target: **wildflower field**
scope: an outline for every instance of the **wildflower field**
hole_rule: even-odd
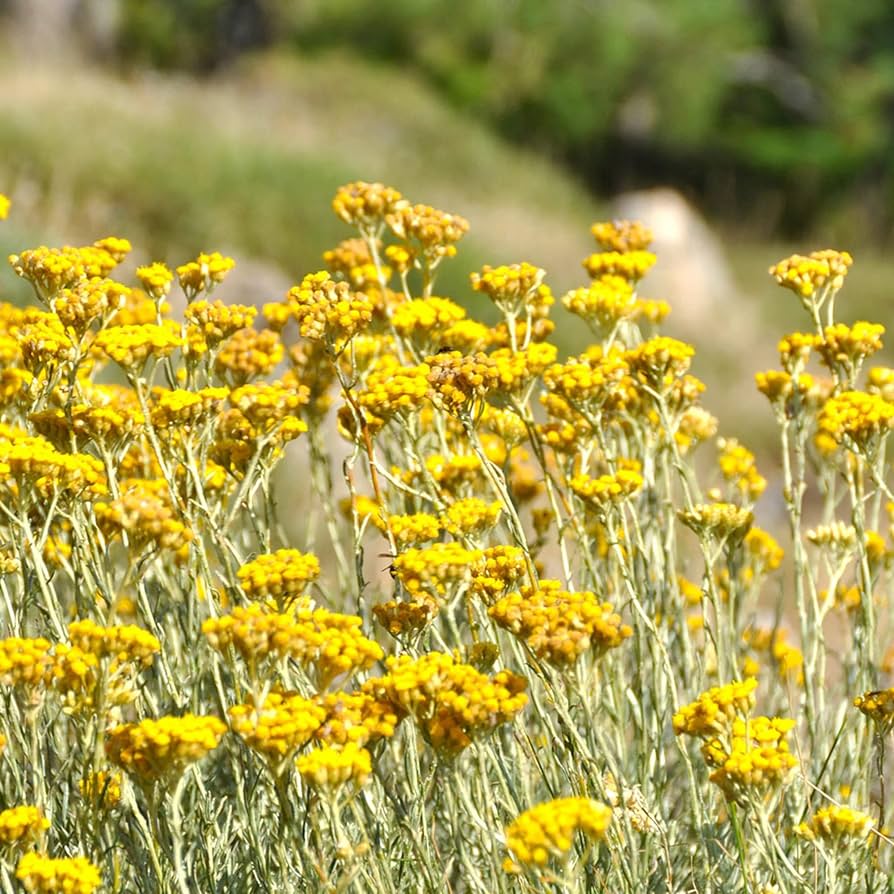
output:
[[[282,298],[261,306],[226,304],[212,296],[235,262],[215,251],[171,270],[161,262],[137,268],[133,284],[112,278],[132,246],[116,236],[81,247],[23,249],[8,262],[34,289],[33,307],[0,306],[0,885],[8,892],[613,892],[890,892],[894,852],[886,757],[894,722],[891,578],[894,501],[885,449],[894,418],[894,369],[863,366],[881,346],[882,325],[836,323],[835,306],[853,259],[829,249],[783,259],[769,273],[804,310],[804,328],[779,340],[780,367],[755,376],[778,427],[784,530],[761,530],[752,511],[768,486],[747,446],[718,432],[719,422],[701,406],[695,347],[659,334],[671,306],[641,294],[640,284],[656,260],[645,223],[594,223],[595,252],[582,263],[589,282],[555,300],[543,270],[524,262],[473,273],[468,304],[496,307],[501,321],[489,327],[436,287],[469,226],[461,216],[410,202],[383,184],[344,185],[332,202],[348,236]],[[591,332],[590,348],[564,358],[550,340],[560,315]],[[278,505],[277,466],[286,459],[302,478],[298,505]]]

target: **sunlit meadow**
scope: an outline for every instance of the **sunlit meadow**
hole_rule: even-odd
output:
[[[830,250],[784,259],[770,271],[786,300],[804,305],[804,329],[779,341],[780,368],[757,373],[756,384],[778,426],[784,530],[759,529],[753,510],[768,486],[746,445],[726,437],[703,406],[695,347],[659,334],[671,307],[639,289],[655,259],[645,223],[594,223],[595,252],[583,261],[582,286],[555,299],[544,270],[524,262],[473,273],[468,296],[440,296],[436,282],[469,228],[464,217],[411,202],[389,186],[359,182],[341,187],[332,204],[347,237],[282,298],[262,306],[226,304],[212,296],[235,263],[215,251],[171,269],[161,262],[137,268],[133,284],[111,278],[132,247],[124,238],[106,237],[89,246],[23,249],[8,262],[34,288],[34,306],[0,305],[0,744],[0,876],[3,892],[94,892],[741,892],[888,891],[892,863],[885,753],[894,725],[890,525],[894,511],[886,449],[894,417],[894,369],[863,366],[881,346],[882,325],[835,323],[852,256]],[[590,331],[591,347],[564,358],[549,340],[559,318]],[[304,504],[278,507],[275,470],[288,460]],[[489,327],[463,308],[495,306],[501,321]],[[319,516],[319,525],[283,527],[297,515]]]

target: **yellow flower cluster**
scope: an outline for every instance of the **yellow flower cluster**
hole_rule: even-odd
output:
[[[769,268],[769,272],[780,285],[793,291],[803,299],[810,299],[818,292],[824,290],[837,291],[842,287],[844,279],[853,260],[849,253],[832,250],[823,250],[813,252],[806,256],[796,254],[782,260]]]
[[[528,263],[496,266],[484,266],[479,273],[472,273],[470,277],[472,288],[476,291],[486,295],[503,313],[516,316],[525,312],[550,306],[553,302],[551,294],[543,282],[545,271]]]
[[[47,301],[62,289],[72,286],[81,280],[93,277],[106,277],[124,257],[130,249],[130,242],[110,236],[108,240],[99,240],[91,246],[54,248],[42,247],[26,250],[17,255],[10,255],[8,261],[17,275],[31,282],[41,299]]]
[[[329,792],[334,792],[348,783],[352,783],[359,788],[365,784],[372,771],[371,755],[367,750],[355,743],[348,743],[342,746],[327,746],[314,749],[306,755],[299,758],[295,764],[305,784]]]
[[[200,300],[189,303],[184,311],[184,316],[191,328],[186,329],[191,343],[198,335],[208,348],[213,348],[242,329],[252,327],[257,314],[257,308],[247,305],[228,305],[218,300],[211,302],[207,300]]]
[[[365,384],[367,389],[358,396],[359,406],[366,412],[368,420],[379,420],[375,427],[379,427],[396,415],[405,416],[418,410],[426,400],[429,390],[428,376],[431,370],[428,364],[402,366],[392,362],[385,362],[370,372]]]
[[[48,679],[52,667],[51,642],[42,638],[24,638],[12,637],[0,640],[0,683],[6,686],[17,686],[38,687]]]
[[[842,323],[824,328],[823,339],[817,341],[816,346],[817,353],[824,365],[834,372],[842,368],[852,372],[856,371],[867,357],[882,349],[881,337],[885,331],[884,325],[860,321],[851,326]]]
[[[712,688],[701,694],[697,700],[680,709],[674,714],[673,721],[674,732],[678,735],[685,734],[704,738],[724,733],[736,718],[746,716],[754,706],[757,680],[752,677],[745,680]]]
[[[856,451],[872,453],[894,424],[894,404],[887,401],[879,395],[858,391],[844,391],[830,398],[823,406],[817,421],[818,432],[817,437],[819,446],[825,451],[827,443],[832,450],[839,445]]]
[[[520,591],[506,595],[489,608],[488,614],[497,623],[525,642],[534,655],[559,668],[571,666],[586,652],[591,652],[597,657],[618,646],[633,633],[608,602],[603,602],[592,592],[571,592],[560,589],[560,582],[543,580],[537,589],[524,585]]]
[[[453,326],[466,318],[466,310],[448,298],[432,296],[424,299],[415,299],[405,302],[397,307],[392,314],[391,323],[398,335],[413,342],[419,349],[430,348],[451,343],[448,334]]]
[[[179,284],[190,302],[201,292],[210,292],[216,284],[220,283],[235,266],[235,261],[230,257],[226,257],[215,251],[211,253],[200,253],[196,259],[176,268]]]
[[[241,385],[257,377],[270,374],[284,357],[285,349],[277,333],[269,329],[258,330],[249,327],[238,330],[222,343],[214,363],[215,372],[223,379],[234,386]]]
[[[430,369],[427,378],[433,397],[449,412],[456,414],[472,411],[475,401],[482,399],[488,391],[497,386],[499,376],[495,363],[490,356],[480,352],[469,355],[463,355],[458,351],[450,351],[430,356],[425,360]]]
[[[0,433],[0,490],[9,490],[11,481],[18,487],[17,498],[22,500],[33,491],[36,497],[48,497],[52,495],[87,498],[96,497],[106,492],[106,482],[104,469],[100,460],[86,453],[67,453],[56,450],[50,443],[40,436],[32,437],[7,430]]]
[[[362,181],[355,181],[339,188],[331,205],[337,216],[349,224],[365,227],[380,225],[385,216],[392,213],[397,203],[403,199],[397,190],[379,183],[369,183]]]
[[[95,509],[98,524],[106,538],[126,537],[130,549],[136,553],[148,548],[180,551],[187,547],[194,537],[192,530],[181,520],[172,505],[169,491],[165,480],[127,479],[121,482],[119,499],[97,503]]]
[[[531,383],[556,361],[557,349],[553,344],[541,342],[534,342],[522,350],[516,351],[509,348],[501,348],[491,353],[490,357],[496,367],[498,381],[495,385],[502,393],[517,396],[524,399]]]
[[[393,564],[394,573],[411,595],[426,593],[433,597],[443,597],[453,585],[468,582],[472,577],[475,564],[483,557],[479,550],[469,550],[454,542],[438,543],[424,549],[411,548],[396,557]]]
[[[571,489],[581,498],[598,506],[620,502],[634,496],[643,486],[643,477],[635,470],[621,468],[614,474],[606,474],[594,478],[585,473],[574,476],[569,482]]]
[[[717,767],[708,778],[718,785],[728,799],[739,802],[747,802],[750,792],[761,794],[786,782],[800,762],[790,751],[785,737],[794,727],[795,721],[785,718],[755,717],[747,720],[738,720],[733,725],[731,738],[728,746],[719,744],[715,741],[707,743],[703,750],[707,761]]]
[[[588,352],[580,357],[573,357],[564,363],[553,365],[544,372],[543,379],[548,390],[563,398],[573,406],[579,406],[593,412],[597,411],[617,394],[619,386],[630,371],[620,351],[612,351],[604,354],[600,352]]]
[[[351,692],[335,691],[318,697],[318,702],[325,711],[325,718],[315,734],[315,739],[323,744],[339,746],[351,743],[362,746],[380,739],[392,737],[401,718],[395,708],[389,701],[377,699],[366,687],[362,690]]]
[[[758,527],[752,527],[745,536],[743,543],[746,555],[755,574],[764,574],[775,570],[779,568],[784,557],[784,551],[769,533]]]
[[[436,266],[442,258],[455,256],[457,250],[455,244],[469,231],[469,223],[465,218],[422,204],[412,205],[408,202],[402,201],[393,204],[390,212],[386,214],[386,222],[395,236],[405,242],[404,248],[412,258],[419,257],[431,267]]]
[[[601,841],[607,832],[613,811],[606,805],[585,797],[569,797],[556,799],[538,805],[522,813],[506,830],[506,846],[510,854],[504,864],[504,869],[509,872],[520,872],[525,867],[544,868],[552,858],[563,861],[569,857],[576,834],[580,832],[592,841]]]
[[[100,870],[85,857],[81,856],[70,858],[51,858],[41,854],[32,852],[23,856],[17,865],[16,878],[28,894],[93,894],[101,884]]]
[[[133,776],[142,784],[150,784],[158,780],[171,781],[181,774],[188,764],[198,761],[217,747],[226,730],[226,725],[217,717],[188,714],[181,717],[164,716],[158,719],[148,719],[135,723],[120,724],[107,733],[105,751],[110,760]]]
[[[268,693],[260,705],[244,704],[231,707],[228,712],[232,729],[244,740],[247,745],[265,758],[276,773],[282,770],[286,762],[312,739],[326,717],[326,710],[314,701],[306,699],[295,693],[274,691]]]
[[[223,401],[228,397],[229,390],[222,387],[207,387],[195,391],[183,389],[154,389],[150,411],[150,419],[154,428],[162,430],[174,427],[198,426],[215,415]]]
[[[640,221],[620,220],[594,223],[591,227],[591,232],[597,242],[604,250],[619,252],[643,251],[649,248],[653,239],[652,231]]]
[[[753,512],[734,504],[723,502],[715,502],[708,504],[697,504],[689,510],[680,510],[677,514],[682,523],[700,537],[739,540],[743,539],[754,520]]]
[[[719,452],[718,463],[721,474],[748,503],[754,503],[766,489],[767,481],[757,470],[754,454],[746,448],[735,439],[720,438],[717,443]]]
[[[498,522],[502,509],[502,505],[499,501],[489,502],[476,497],[470,497],[458,501],[449,506],[441,519],[441,523],[444,529],[456,537],[473,537],[484,533],[494,527]]]
[[[854,704],[861,712],[872,720],[883,733],[894,729],[894,688],[867,692],[855,698]]]
[[[287,294],[287,304],[299,327],[300,335],[311,340],[325,341],[336,352],[340,351],[350,339],[367,326],[372,321],[373,305],[371,300],[365,293],[352,290],[348,283],[334,281],[327,271],[306,275],[299,285],[293,287]]]
[[[432,597],[424,594],[413,594],[408,601],[389,600],[382,603],[375,604],[372,609],[374,616],[379,623],[394,636],[412,636],[418,634],[430,625],[439,612],[439,605]]]
[[[318,578],[320,573],[319,559],[311,553],[303,553],[296,549],[280,549],[271,554],[262,554],[240,567],[237,573],[237,577],[243,590],[249,599],[261,602],[271,600],[280,612],[284,611],[302,595],[310,583]]]
[[[380,698],[387,698],[401,711],[413,717],[427,741],[439,752],[446,756],[456,755],[470,745],[473,740],[486,736],[498,726],[511,720],[525,707],[527,680],[508,671],[502,671],[491,677],[445,653],[431,652],[416,658],[405,654],[387,659],[387,676],[366,681],[365,688]]]
[[[128,287],[109,279],[94,277],[80,280],[71,287],[59,291],[49,302],[50,307],[64,327],[71,329],[81,339],[95,321],[106,322],[124,305],[129,291]]]
[[[378,512],[373,512],[371,521],[382,530],[390,531],[398,545],[404,546],[428,542],[437,538],[441,530],[441,524],[438,518],[427,513],[416,513],[405,515],[389,515],[386,522],[382,521]]]
[[[848,848],[854,844],[866,841],[874,824],[872,817],[867,813],[844,806],[833,805],[819,809],[807,822],[799,824],[795,831],[802,836],[830,848]]]
[[[26,805],[9,808],[0,812],[0,843],[7,845],[32,842],[41,836],[51,825],[39,807]]]
[[[109,326],[97,334],[94,344],[96,350],[110,358],[129,373],[138,374],[150,358],[155,361],[170,355],[174,350],[182,346],[184,342],[175,323],[168,321],[162,324],[149,323],[129,325]]]
[[[142,287],[154,301],[160,302],[169,294],[173,278],[173,274],[164,263],[157,262],[148,265],[137,267],[135,274]]]
[[[609,332],[621,321],[634,318],[638,311],[638,305],[631,282],[621,277],[608,275],[592,281],[589,286],[570,291],[563,296],[562,303],[568,311]]]
[[[323,608],[315,609],[299,605],[287,614],[271,612],[257,602],[245,607],[237,607],[231,614],[206,620],[201,627],[213,648],[223,653],[232,646],[251,666],[268,658],[280,659],[290,657],[314,673],[319,690],[324,689],[337,677],[370,667],[383,657],[382,647],[360,634],[361,621],[360,617],[330,612]]]
[[[584,259],[583,265],[592,279],[596,280],[608,276],[614,276],[619,277],[633,284],[642,279],[655,263],[657,259],[653,253],[645,250],[615,251],[597,252]]]
[[[626,351],[623,355],[630,371],[641,383],[661,393],[666,392],[676,380],[687,372],[695,352],[691,345],[666,336],[656,336]]]

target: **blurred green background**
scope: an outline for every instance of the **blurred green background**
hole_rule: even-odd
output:
[[[893,264],[886,258],[894,224],[894,2],[875,0],[388,0],[0,0],[0,189],[14,198],[13,216],[0,228],[0,249],[10,252],[32,244],[86,241],[114,232],[135,242],[135,260],[162,259],[174,265],[204,249],[234,253],[241,272],[227,287],[233,300],[270,301],[319,262],[323,250],[349,234],[327,208],[338,184],[354,179],[385,180],[411,198],[462,213],[473,225],[456,261],[445,266],[438,290],[470,303],[467,274],[482,264],[528,260],[546,268],[556,293],[584,282],[580,259],[593,249],[587,225],[601,216],[636,214],[655,228],[660,261],[643,292],[672,302],[668,332],[692,340],[700,350],[695,370],[711,386],[705,403],[720,416],[725,431],[760,441],[772,427],[770,413],[753,391],[753,371],[775,364],[775,343],[786,330],[807,324],[795,299],[772,285],[766,267],[790,251],[831,246],[852,250],[857,261],[840,304],[842,318],[886,321]],[[21,283],[4,269],[0,286],[8,297],[22,294]],[[566,322],[558,336],[569,351],[579,345],[574,325]]]

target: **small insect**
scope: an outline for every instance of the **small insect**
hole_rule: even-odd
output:
[[[393,561],[382,570],[387,570],[393,580],[397,578],[397,572]],[[393,560],[397,558],[397,554],[387,552],[378,554],[379,558],[389,558]]]

